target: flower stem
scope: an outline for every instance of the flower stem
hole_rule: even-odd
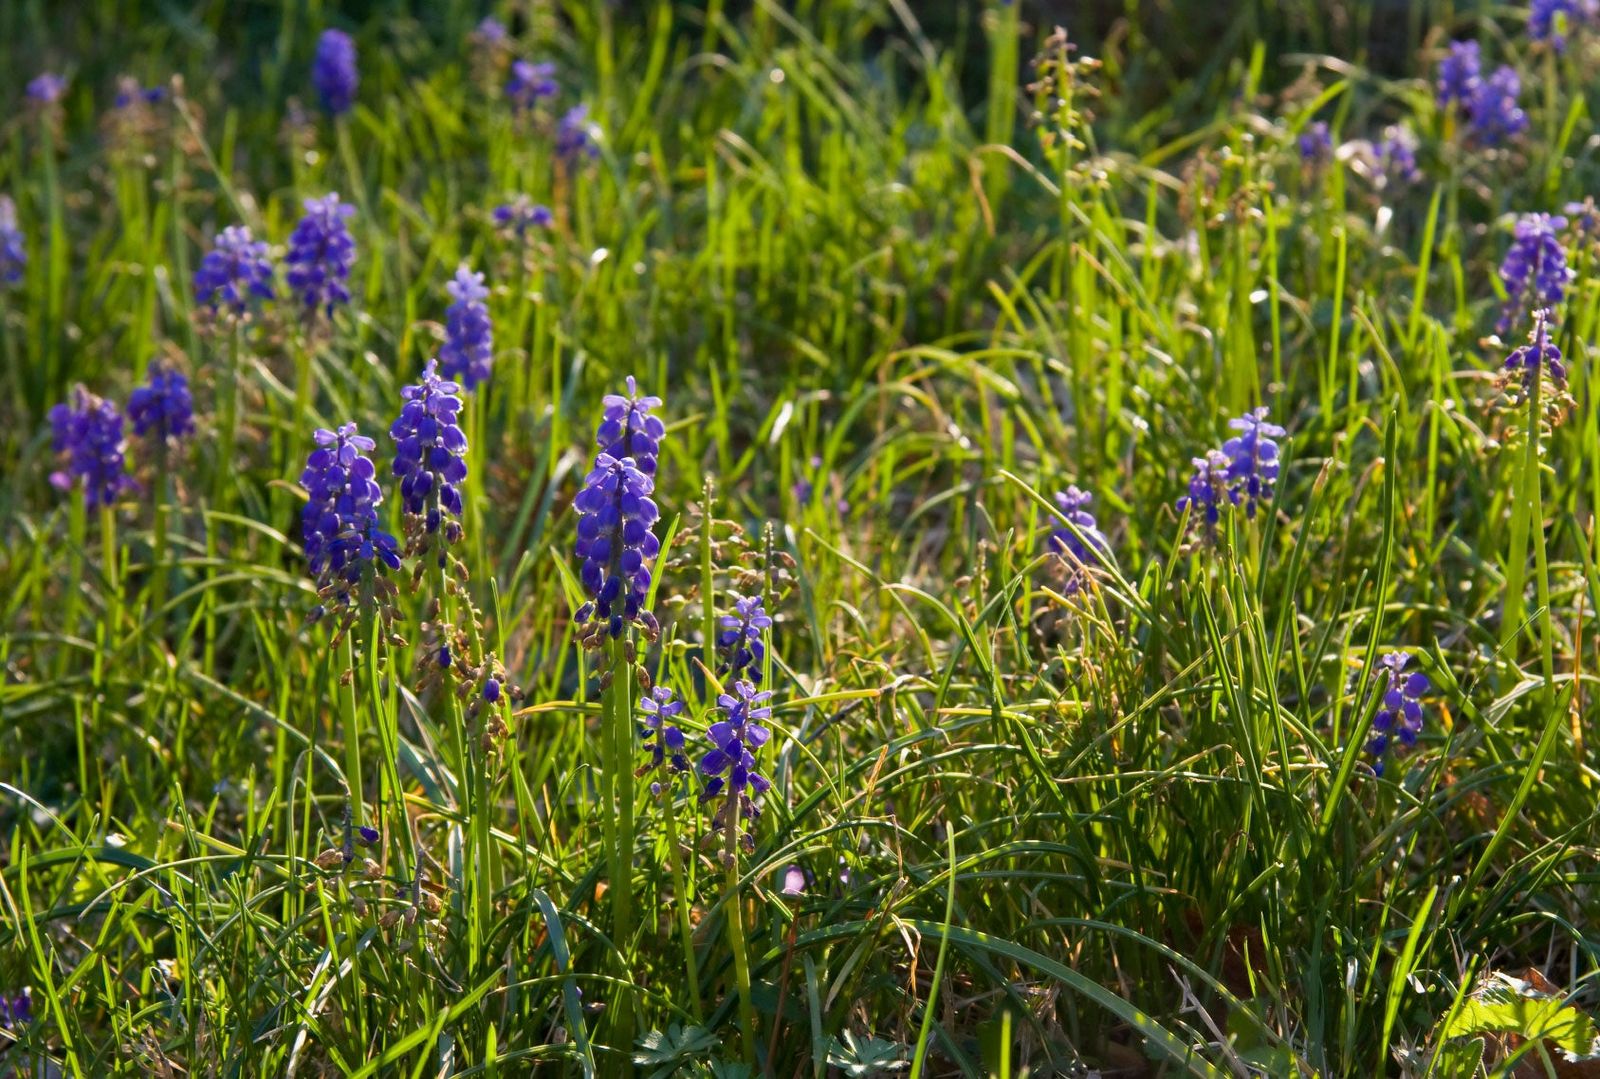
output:
[[[758,1033],[752,1000],[751,980],[742,915],[742,904],[739,893],[739,835],[742,822],[739,803],[740,789],[729,780],[727,814],[724,822],[725,838],[726,887],[727,893],[725,903],[729,942],[733,955],[739,1003],[742,1047],[746,1063],[754,1065]]]

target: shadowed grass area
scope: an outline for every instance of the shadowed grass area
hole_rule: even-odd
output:
[[[485,38],[480,7],[310,3],[1,5],[0,192],[13,199],[27,261],[0,297],[0,1074],[641,1075],[1558,1075],[1594,1050],[1600,833],[1591,623],[1600,600],[1592,511],[1600,497],[1600,410],[1588,385],[1600,316],[1597,212],[1573,206],[1549,237],[1571,273],[1556,298],[1509,294],[1500,270],[1524,213],[1559,212],[1595,192],[1598,25],[1573,22],[1564,51],[1531,37],[1527,10],[1460,4],[1099,5],[1063,38],[1040,6],[879,1],[503,4],[504,41]],[[574,556],[603,406],[632,376],[662,422],[646,605],[660,623],[600,631],[584,609],[596,588]],[[463,397],[460,542],[429,548],[391,473],[402,394],[446,343],[450,282],[463,263],[487,278],[493,373]],[[281,264],[304,201],[333,191],[353,207],[351,302],[311,320],[283,276],[244,320],[210,310],[191,279],[223,227],[246,224]],[[317,430],[353,423],[374,442],[379,528],[400,537],[401,570],[323,589],[306,570],[303,475]],[[131,489],[91,506],[56,453],[48,412],[79,384],[123,407],[153,358],[189,377],[198,431],[166,443],[123,429]],[[1452,38],[1519,72],[1526,130],[1488,146],[1474,105],[1439,103],[1436,65]],[[698,768],[748,681],[773,693],[748,817]],[[360,55],[355,108],[326,116],[308,74],[324,28],[349,30]],[[652,687],[675,692],[689,774],[651,768]],[[518,111],[504,90],[513,59],[553,62],[556,93]],[[1544,303],[1563,365],[1504,370]],[[1231,421],[1262,407],[1275,453],[1242,449]],[[563,117],[582,103],[595,152],[557,153]],[[494,214],[523,194],[550,215],[520,234]],[[70,77],[59,102],[28,101],[23,87],[45,69]],[[167,94],[116,106],[119,74]],[[741,631],[757,595],[772,624]]]

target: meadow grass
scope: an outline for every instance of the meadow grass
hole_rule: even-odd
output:
[[[1595,1040],[1600,764],[1588,630],[1599,604],[1600,407],[1588,384],[1600,315],[1594,232],[1561,232],[1574,276],[1551,320],[1567,377],[1519,383],[1500,369],[1531,323],[1492,336],[1508,296],[1497,272],[1521,213],[1555,211],[1596,191],[1596,28],[1578,29],[1563,53],[1529,41],[1525,10],[1479,5],[1281,4],[1173,5],[1214,50],[1137,7],[1061,39],[1030,5],[837,0],[502,4],[512,39],[498,51],[469,38],[484,10],[466,5],[117,5],[0,4],[10,117],[0,129],[0,191],[14,198],[29,260],[0,298],[0,663],[0,998],[30,992],[30,1019],[0,1025],[3,1075],[876,1075],[1577,1075]],[[402,531],[387,429],[445,332],[446,284],[463,262],[486,275],[497,350],[489,381],[463,397],[468,467],[455,572],[403,568],[390,629],[367,610],[315,620],[300,523],[312,430],[353,422],[373,438],[388,530]],[[663,400],[652,606],[662,629],[586,650],[573,501],[592,464],[602,399],[630,377]],[[712,644],[737,597],[760,595],[772,617],[760,669],[773,712],[751,849],[715,826],[702,775],[648,774],[632,660],[686,703],[679,721],[696,758],[731,681]],[[305,199],[334,191],[355,207],[352,302],[309,327],[286,289],[240,326],[208,316],[190,279],[221,228],[245,223],[280,256]],[[155,356],[190,376],[199,432],[163,454],[129,441],[137,487],[101,509],[56,488],[48,411],[77,384],[122,403]],[[1226,505],[1212,533],[1185,496],[1192,466],[1256,406],[1283,427],[1281,470],[1254,514]],[[1527,132],[1490,149],[1434,97],[1435,62],[1453,38],[1521,71]],[[1428,677],[1421,739],[1372,768],[1386,653]],[[325,26],[353,33],[362,81],[352,112],[321,115],[307,73]],[[527,113],[502,94],[512,57],[555,62],[558,95]],[[1418,136],[1419,175],[1398,180],[1359,142],[1403,122]],[[441,619],[464,627],[472,679],[427,678]],[[553,153],[557,119],[582,102],[601,133],[596,157]],[[134,122],[109,107],[121,72],[172,91]],[[553,216],[519,240],[491,213],[524,193]],[[23,104],[24,83],[47,67],[71,76],[59,103]],[[1305,162],[1296,142],[1319,119],[1333,127],[1332,156]],[[1093,495],[1094,536],[1055,502],[1069,484]],[[509,692],[484,703],[481,680],[498,661]]]

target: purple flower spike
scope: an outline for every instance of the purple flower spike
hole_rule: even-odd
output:
[[[1371,736],[1365,747],[1373,762],[1374,773],[1381,776],[1384,771],[1385,757],[1395,744],[1409,749],[1415,746],[1423,725],[1422,698],[1432,690],[1430,680],[1420,672],[1404,673],[1409,658],[1405,653],[1393,652],[1380,657],[1379,686],[1382,704],[1372,723]]]
[[[1231,501],[1236,505],[1243,501],[1247,516],[1254,518],[1259,502],[1271,500],[1275,482],[1279,473],[1279,448],[1275,439],[1285,436],[1285,429],[1267,421],[1268,410],[1263,407],[1247,412],[1243,416],[1230,421],[1229,428],[1239,433],[1224,443],[1222,451],[1227,459],[1227,474],[1231,489]]]
[[[573,504],[582,513],[578,523],[576,553],[581,560],[580,579],[590,599],[575,616],[580,623],[595,620],[599,629],[612,638],[620,637],[626,624],[638,622],[653,633],[656,620],[644,606],[651,585],[651,564],[659,552],[659,541],[651,530],[660,513],[651,496],[654,486],[649,476],[638,469],[633,458],[617,459],[602,451]]]
[[[359,83],[356,46],[350,35],[337,29],[327,29],[321,35],[313,62],[311,80],[324,110],[335,117],[347,113],[353,107]]]
[[[67,402],[53,407],[49,413],[55,453],[66,456],[63,467],[51,475],[50,481],[58,490],[67,491],[81,480],[85,504],[90,508],[113,505],[119,496],[135,486],[126,473],[123,416],[114,404],[87,391],[81,384],[74,387]]]
[[[1557,54],[1565,51],[1569,33],[1594,22],[1600,11],[1600,0],[1531,0],[1528,19],[1528,32],[1531,40],[1549,45]]]
[[[1069,486],[1066,491],[1057,493],[1053,498],[1062,513],[1082,534],[1082,538],[1071,529],[1063,527],[1051,532],[1050,547],[1068,564],[1069,572],[1065,588],[1068,594],[1075,593],[1083,586],[1086,569],[1103,564],[1106,552],[1110,549],[1109,541],[1099,529],[1095,518],[1088,509],[1093,497],[1075,486]]]
[[[1438,103],[1441,109],[1446,108],[1453,104],[1469,109],[1477,95],[1482,82],[1481,69],[1481,48],[1477,41],[1451,42],[1448,52],[1439,64],[1436,86]]]
[[[1541,213],[1523,214],[1517,222],[1512,243],[1500,267],[1500,276],[1508,298],[1497,327],[1497,332],[1506,333],[1523,314],[1533,310],[1554,308],[1564,300],[1566,287],[1575,275],[1567,265],[1566,252],[1558,234],[1567,224],[1565,217]]]
[[[555,146],[557,155],[564,160],[573,160],[581,155],[593,159],[599,156],[599,140],[601,136],[599,125],[589,120],[587,106],[579,103],[566,112],[559,122],[556,133]]]
[[[493,362],[492,324],[485,301],[489,294],[482,273],[474,273],[463,263],[446,289],[453,300],[446,313],[447,340],[439,354],[440,363],[446,377],[459,381],[469,393],[488,379]]]
[[[1323,121],[1316,121],[1307,127],[1298,138],[1298,149],[1302,162],[1309,166],[1321,164],[1332,156],[1333,146],[1329,125]]]
[[[254,300],[273,299],[272,279],[274,270],[267,243],[255,240],[249,227],[234,225],[224,229],[217,235],[213,248],[205,254],[194,276],[194,293],[197,302],[211,307],[213,311],[225,308],[237,316],[244,314]]]
[[[770,781],[757,771],[755,755],[770,739],[772,733],[761,721],[769,719],[772,710],[765,703],[772,695],[770,691],[758,692],[751,682],[741,680],[733,684],[730,692],[719,695],[717,702],[726,718],[711,725],[706,735],[710,746],[699,762],[699,771],[707,780],[702,795],[702,802],[722,796],[726,800],[714,815],[714,825],[719,828],[739,828],[739,844],[747,852],[754,850],[753,828],[760,814],[758,799],[770,789]]]
[[[1231,459],[1221,451],[1211,449],[1205,456],[1192,459],[1193,473],[1188,485],[1188,493],[1177,501],[1177,507],[1180,512],[1189,511],[1200,521],[1207,536],[1214,536],[1223,509],[1237,502],[1229,476]]]
[[[669,687],[657,685],[639,701],[640,710],[644,713],[642,736],[651,758],[646,770],[658,770],[665,768],[672,772],[681,773],[690,770],[685,754],[686,740],[682,731],[673,721],[684,712],[684,704]],[[659,784],[653,784],[653,793],[660,794]]]
[[[517,195],[513,201],[496,207],[492,213],[493,219],[500,228],[514,234],[520,240],[525,240],[529,231],[549,227],[554,217],[548,207],[535,203],[526,195]]]
[[[336,306],[350,301],[347,283],[355,258],[355,245],[346,223],[355,213],[355,208],[343,202],[335,192],[318,199],[307,199],[304,204],[306,212],[289,238],[287,281],[291,289],[298,295],[307,315],[325,314],[330,317]]]
[[[42,105],[56,104],[64,96],[67,86],[67,79],[54,73],[45,72],[32,79],[26,86],[26,95],[29,100]]]
[[[1513,68],[1502,64],[1487,80],[1480,81],[1469,104],[1469,116],[1474,137],[1485,146],[1497,146],[1512,139],[1528,127],[1527,114],[1517,105],[1521,87],[1519,76]]]
[[[15,202],[7,195],[0,195],[0,287],[14,286],[22,281],[28,262],[25,238],[18,224]]]
[[[405,513],[421,516],[425,533],[438,533],[448,514],[451,519],[445,529],[449,542],[459,539],[462,504],[459,486],[467,476],[465,457],[468,442],[457,421],[461,403],[458,385],[437,375],[437,360],[430,360],[419,383],[402,389],[403,409],[389,431],[397,446],[392,466],[394,475],[400,480],[400,494]]]
[[[1539,310],[1534,312],[1534,327],[1526,344],[1514,350],[1508,357],[1504,367],[1507,372],[1518,377],[1524,392],[1531,393],[1536,382],[1546,372],[1557,388],[1566,388],[1566,372],[1561,351],[1549,338],[1549,311]]]
[[[634,377],[629,375],[626,380],[627,395],[608,395],[603,398],[602,420],[597,430],[596,443],[601,452],[616,458],[632,458],[640,471],[651,477],[656,473],[660,442],[665,432],[664,423],[651,412],[662,405],[661,397],[640,395]]]
[[[152,360],[147,367],[147,383],[134,389],[130,395],[127,412],[136,436],[147,439],[159,446],[183,440],[194,432],[192,397],[188,381],[182,373]]]
[[[511,66],[511,72],[506,87],[506,95],[515,111],[531,110],[540,100],[556,96],[559,88],[554,78],[555,65],[551,63],[535,63],[525,60],[517,60]]]
[[[772,627],[772,618],[765,612],[763,597],[757,595],[746,597],[733,593],[734,613],[721,616],[720,621],[722,628],[716,644],[724,659],[722,670],[726,678],[745,678],[758,685],[762,680],[765,651],[762,633]]]
[[[300,481],[310,497],[302,513],[303,542],[311,574],[317,578],[321,594],[341,609],[370,599],[373,576],[401,566],[396,541],[379,527],[378,510],[384,495],[375,480],[376,470],[367,453],[375,447],[373,440],[359,434],[355,424],[347,422],[337,432],[320,429],[314,433],[315,444]]]

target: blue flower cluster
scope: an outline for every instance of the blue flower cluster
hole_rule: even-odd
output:
[[[685,754],[686,740],[682,731],[673,721],[685,711],[685,705],[669,687],[656,686],[639,701],[639,708],[644,714],[642,735],[650,760],[646,768],[653,771],[665,768],[673,772],[685,772],[690,768]],[[660,783],[655,781],[652,785],[652,793],[659,794],[661,789]]]
[[[196,301],[214,310],[225,309],[236,315],[243,315],[254,300],[268,300],[274,297],[272,282],[274,270],[267,243],[255,240],[248,226],[235,225],[225,228],[217,235],[212,249],[205,254],[194,275],[193,285]]]
[[[745,678],[758,685],[762,680],[765,655],[763,632],[771,628],[773,620],[765,610],[763,597],[759,595],[741,596],[735,593],[731,597],[734,602],[734,613],[721,616],[717,645],[724,659],[722,670],[725,677],[736,679]]]
[[[356,47],[350,35],[337,29],[327,29],[320,36],[311,71],[311,80],[324,110],[335,117],[344,114],[353,107],[359,83]]]
[[[1302,132],[1297,141],[1300,158],[1307,165],[1318,165],[1328,160],[1333,154],[1333,144],[1329,125],[1324,121],[1315,121]]]
[[[30,990],[25,987],[11,997],[0,993],[0,1029],[18,1032],[32,1023],[32,1003]]]
[[[1441,108],[1457,106],[1466,114],[1473,136],[1484,145],[1495,146],[1507,141],[1526,129],[1528,122],[1526,114],[1518,105],[1521,83],[1516,71],[1508,65],[1502,65],[1487,78],[1483,77],[1481,49],[1476,41],[1452,42],[1439,67],[1436,85],[1437,99]]]
[[[119,80],[117,93],[113,100],[113,108],[120,110],[127,109],[137,104],[156,105],[166,100],[168,93],[167,87],[157,85],[145,88],[134,78],[125,76]]]
[[[91,508],[110,505],[134,485],[126,473],[123,415],[113,403],[91,393],[79,384],[73,388],[67,402],[55,406],[49,411],[54,451],[66,458],[61,469],[51,475],[50,481],[57,489],[67,491],[81,481],[86,505]]]
[[[305,213],[290,236],[287,258],[289,286],[300,299],[309,316],[320,312],[330,317],[336,305],[347,303],[350,298],[347,283],[355,258],[355,244],[345,222],[355,213],[354,207],[342,202],[338,194],[331,193],[321,198],[307,199],[304,203]]]
[[[14,202],[9,195],[0,195],[0,285],[11,286],[21,282],[27,265],[27,250],[24,236],[19,226]]]
[[[194,432],[193,403],[188,380],[181,372],[152,360],[147,367],[147,383],[134,389],[130,395],[127,410],[135,435],[160,445],[184,439]]]
[[[581,103],[574,106],[564,114],[558,124],[555,137],[555,151],[560,158],[570,161],[582,156],[592,159],[598,157],[600,132],[599,126],[589,119],[587,105]]]
[[[492,212],[493,219],[499,227],[515,234],[518,239],[524,239],[531,229],[548,227],[554,218],[548,207],[533,202],[526,194],[516,196],[512,201],[496,207]]]
[[[1054,500],[1061,513],[1076,529],[1063,527],[1052,531],[1050,546],[1070,566],[1065,588],[1068,594],[1076,593],[1082,586],[1087,568],[1101,564],[1110,547],[1109,542],[1098,526],[1095,518],[1088,508],[1093,496],[1074,486],[1069,486],[1066,491],[1054,494]]]
[[[454,279],[445,286],[454,302],[447,308],[446,341],[439,354],[439,360],[446,377],[460,382],[469,392],[488,379],[493,362],[492,324],[485,301],[489,294],[482,273],[473,273],[464,263],[458,269]]]
[[[573,504],[579,512],[576,553],[581,560],[580,581],[590,598],[575,615],[578,623],[594,623],[584,641],[596,648],[605,636],[619,638],[626,624],[639,623],[652,638],[658,630],[654,617],[644,606],[652,580],[650,566],[659,552],[659,542],[652,530],[660,512],[652,498],[659,443],[665,427],[649,410],[660,405],[660,398],[638,395],[634,378],[627,379],[628,396],[606,395],[596,441],[599,449],[594,464]]]
[[[554,77],[555,65],[551,63],[534,63],[524,59],[513,62],[506,88],[506,95],[515,110],[524,111],[533,109],[540,100],[555,96],[559,87]]]
[[[37,104],[46,105],[55,104],[64,96],[68,81],[63,77],[54,73],[46,72],[35,77],[26,85],[26,97]]]
[[[1528,19],[1528,36],[1534,41],[1548,44],[1558,53],[1565,51],[1569,34],[1581,27],[1595,21],[1600,12],[1600,0],[1531,0]]]
[[[1575,276],[1567,263],[1566,252],[1558,234],[1567,224],[1565,217],[1543,213],[1523,214],[1517,221],[1512,242],[1498,272],[1508,298],[1496,329],[1501,333],[1507,333],[1518,319],[1535,310],[1554,308],[1563,301],[1567,285]]]
[[[1505,371],[1518,379],[1524,392],[1530,393],[1542,373],[1547,374],[1558,388],[1565,388],[1566,372],[1561,351],[1549,337],[1549,314],[1545,310],[1534,311],[1534,327],[1529,336],[1529,341],[1511,352],[1504,366]]]
[[[398,570],[400,562],[395,539],[380,529],[377,510],[384,497],[375,479],[376,469],[366,453],[376,446],[372,439],[359,434],[355,423],[345,423],[336,432],[319,428],[314,434],[315,445],[300,479],[309,497],[301,515],[304,547],[311,574],[317,578],[324,598],[346,608],[356,601],[352,593],[384,568]],[[312,617],[323,613],[320,606]]]
[[[1374,772],[1380,776],[1384,773],[1385,758],[1394,744],[1408,748],[1415,746],[1423,724],[1421,700],[1432,688],[1429,679],[1420,672],[1404,673],[1410,657],[1395,651],[1379,659],[1382,699],[1381,706],[1372,723],[1371,736],[1365,747],[1372,759]]]
[[[706,735],[711,748],[701,757],[697,768],[707,781],[702,792],[702,802],[725,795],[725,802],[714,814],[714,825],[720,828],[740,828],[739,844],[747,852],[754,850],[753,826],[761,811],[756,799],[770,789],[770,781],[757,771],[755,753],[770,740],[771,732],[761,721],[770,719],[771,709],[766,704],[772,695],[770,691],[758,692],[752,683],[741,679],[731,687],[731,692],[720,694],[716,700],[725,718],[710,725]]]
[[[1254,518],[1260,504],[1271,500],[1275,483],[1280,471],[1280,449],[1276,440],[1286,434],[1285,429],[1268,421],[1268,410],[1260,406],[1230,421],[1228,427],[1237,434],[1225,441],[1221,449],[1208,452],[1205,457],[1193,459],[1194,471],[1188,486],[1188,493],[1177,501],[1178,510],[1197,514],[1208,536],[1213,536],[1224,507],[1244,505],[1247,517]]]
[[[1418,139],[1405,127],[1393,126],[1386,129],[1384,135],[1375,148],[1379,172],[1386,186],[1409,186],[1419,181],[1422,177],[1417,158]]]
[[[459,539],[462,504],[459,484],[465,481],[467,440],[456,419],[462,404],[458,385],[437,375],[437,360],[429,360],[420,382],[402,389],[403,409],[389,431],[397,445],[392,468],[400,483],[401,502],[406,513],[420,516],[425,534],[439,533],[446,513],[452,518],[445,528],[446,540],[452,543]]]

